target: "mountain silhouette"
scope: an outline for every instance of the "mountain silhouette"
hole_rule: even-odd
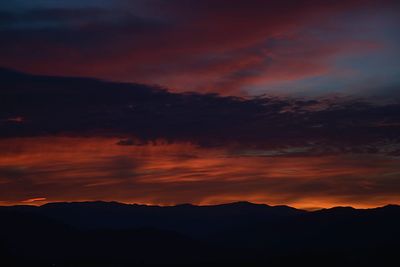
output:
[[[208,266],[212,265],[245,266],[291,266],[295,264],[306,264],[310,266],[383,266],[397,259],[396,254],[400,244],[400,206],[393,205],[372,209],[355,209],[348,207],[342,207],[312,211],[306,211],[284,206],[272,206],[242,202],[211,206],[198,206],[187,204],[163,207],[111,202],[77,202],[73,203],[51,203],[40,206],[14,206],[0,207],[0,253],[2,266],[120,266],[177,265]]]

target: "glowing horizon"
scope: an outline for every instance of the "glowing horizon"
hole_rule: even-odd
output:
[[[42,138],[15,138],[0,142],[0,147],[3,153],[0,157],[0,181],[3,186],[1,203],[9,205],[20,204],[41,204],[50,202],[99,200],[160,205],[173,205],[183,203],[206,205],[243,201],[275,205],[285,205],[307,209],[340,206],[352,206],[358,208],[368,208],[390,204],[400,204],[400,198],[393,180],[400,171],[399,159],[376,155],[362,155],[358,154],[317,156],[307,155],[285,154],[277,156],[260,156],[239,152],[230,148],[203,148],[190,144],[160,144],[133,146],[120,146],[117,138],[40,137]]]

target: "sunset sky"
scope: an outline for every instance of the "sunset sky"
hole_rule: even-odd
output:
[[[372,207],[400,203],[400,1],[381,0],[318,1],[210,0],[78,0],[12,0],[0,4],[0,205],[25,204],[40,204],[57,201],[101,200],[164,205],[191,203],[203,205],[242,201],[299,207],[308,209],[336,206]]]

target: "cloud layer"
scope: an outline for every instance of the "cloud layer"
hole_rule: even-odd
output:
[[[92,79],[76,78],[64,78],[26,75],[21,73],[4,70],[0,73],[2,81],[0,117],[1,137],[60,135],[79,136],[100,136],[109,135],[128,139],[119,143],[125,145],[150,142],[161,140],[171,143],[176,142],[188,142],[202,146],[227,146],[243,148],[270,149],[290,147],[307,147],[307,153],[370,152],[398,153],[398,148],[400,125],[400,105],[395,103],[378,105],[357,100],[328,98],[319,100],[269,97],[264,98],[244,99],[233,97],[223,97],[213,94],[183,94],[171,93],[161,88],[137,84],[104,82]]]
[[[158,87],[136,84],[106,82],[87,78],[66,78],[31,75],[1,69],[0,112],[0,200],[2,204],[35,203],[102,199],[155,204],[173,204],[185,202],[208,204],[242,200],[274,204],[287,204],[306,208],[345,205],[368,207],[400,202],[399,194],[400,116],[400,105],[395,103],[378,105],[358,100],[336,98],[314,99],[282,98],[262,98],[246,99],[235,97],[223,97],[215,94],[171,93]]]
[[[117,146],[115,138],[87,138],[53,137],[39,138],[31,138],[0,140],[1,153],[0,160],[0,191],[2,204],[14,204],[30,202],[40,203],[58,201],[107,200],[140,203],[170,205],[180,203],[213,204],[244,200],[262,203],[277,204],[287,204],[302,208],[327,207],[338,205],[350,205],[360,207],[370,207],[400,202],[399,190],[400,186],[397,177],[400,172],[399,159],[383,157],[375,154],[350,154],[327,156],[296,155],[284,154],[278,157],[262,155],[254,155],[234,153],[228,148],[200,148],[190,144],[165,144],[137,146]]]
[[[243,200],[275,204],[288,204],[300,207],[351,205],[362,207],[399,203],[400,109],[399,85],[400,69],[399,1],[332,1],[192,0],[120,0],[22,1],[16,0],[0,5],[0,68],[0,112],[0,203],[7,204],[96,199],[159,204],[191,203],[206,204]]]
[[[88,76],[123,81],[161,84],[175,91],[217,92],[228,95],[259,95],[265,93],[304,93],[310,95],[338,92],[349,94],[370,91],[376,92],[385,88],[398,86],[399,54],[397,50],[399,43],[397,4],[393,1],[276,1],[160,1],[106,1],[96,2],[86,1],[55,4],[50,1],[39,1],[36,5],[20,3],[4,7],[0,14],[0,65],[37,73],[60,75]]]

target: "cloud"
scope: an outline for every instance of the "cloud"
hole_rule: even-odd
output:
[[[172,204],[186,202],[209,204],[241,200],[277,204],[285,203],[299,207],[345,205],[367,207],[399,202],[398,189],[400,137],[400,105],[396,103],[373,103],[354,99],[340,98],[310,99],[275,97],[244,98],[219,96],[215,94],[173,93],[158,87],[139,84],[119,83],[83,78],[30,75],[3,69],[0,73],[1,88],[0,93],[0,193],[2,203],[14,204],[26,199],[45,197],[47,201],[107,200],[159,204]],[[8,118],[24,118],[19,124]]]
[[[98,199],[160,204],[187,202],[206,204],[243,200],[276,204],[286,203],[300,207],[311,205],[326,206],[348,204],[364,207],[399,202],[398,159],[400,148],[400,104],[396,101],[398,84],[398,5],[393,1],[214,1],[139,1],[85,1],[14,1],[0,7],[0,65],[25,71],[31,75],[0,69],[0,193],[2,202],[17,203],[26,201],[87,200]],[[372,97],[367,100],[333,96],[338,92]]]
[[[105,82],[93,79],[37,76],[3,70],[0,75],[4,88],[1,92],[0,127],[2,137],[63,135],[68,136],[112,136],[130,140],[132,145],[141,145],[162,140],[167,143],[188,142],[205,147],[216,146],[226,146],[246,150],[259,149],[261,152],[303,147],[308,148],[305,154],[336,153],[396,153],[398,146],[400,105],[396,103],[388,104],[376,104],[354,99],[339,98],[315,99],[305,99],[270,97],[247,99],[235,97],[224,97],[213,94],[171,93],[159,87],[136,84]],[[16,123],[8,118],[23,118],[22,122]],[[290,150],[283,154],[291,154]]]
[[[394,29],[395,22],[391,22],[393,2],[383,1],[378,4],[373,1],[348,1],[344,2],[330,1],[260,1],[254,0],[244,2],[236,1],[108,1],[96,6],[56,6],[45,4],[35,8],[17,9],[3,13],[3,23],[1,28],[0,51],[2,65],[31,72],[58,75],[90,76],[114,80],[162,84],[175,91],[219,92],[227,95],[260,94],[278,86],[282,90],[296,90],[296,88],[281,88],[289,81],[294,81],[293,87],[299,86],[303,90],[302,80],[320,77],[334,77],[337,72],[336,59],[351,54],[369,55],[372,50],[396,56],[383,46],[395,42],[393,33],[376,36],[384,29]],[[373,21],[382,28],[369,27],[368,21]],[[311,84],[312,89],[321,84]],[[392,83],[399,82],[392,76]],[[333,88],[340,89],[340,83]],[[352,28],[355,23],[358,30]]]
[[[109,200],[130,202],[160,204],[192,203],[201,204],[212,204],[243,200],[273,204],[288,204],[300,207],[310,207],[310,203],[316,203],[320,206],[349,205],[367,207],[399,202],[399,182],[396,178],[399,173],[399,159],[372,154],[368,155],[359,154],[321,155],[316,156],[304,155],[291,156],[287,155],[276,157],[233,155],[230,149],[222,147],[214,148],[203,148],[188,144],[151,144],[143,146],[121,146],[115,145],[116,138],[99,137],[33,137],[5,139],[0,140],[0,146],[2,153],[0,157],[0,192],[2,202],[17,203],[25,199],[35,199],[39,196],[46,197],[46,201]],[[21,172],[9,171],[17,168],[25,171]]]
[[[41,201],[41,202],[46,200],[46,198],[40,197],[36,198],[27,199],[20,202],[25,203],[31,203]]]

